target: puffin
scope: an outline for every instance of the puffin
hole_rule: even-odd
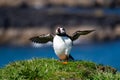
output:
[[[48,34],[42,34],[38,36],[31,37],[29,40],[35,43],[46,44],[44,43],[52,42],[53,44],[53,48],[55,53],[61,62],[62,61],[68,62],[69,60],[73,60],[75,59],[71,56],[70,52],[73,45],[73,41],[77,40],[80,36],[81,35],[85,35],[90,33],[94,31],[95,30],[87,30],[81,31],[79,30],[74,32],[71,36],[67,34],[65,28],[61,27],[57,27],[55,33],[55,34],[50,33]]]

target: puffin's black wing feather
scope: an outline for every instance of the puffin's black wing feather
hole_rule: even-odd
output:
[[[30,41],[37,43],[46,43],[50,41],[53,42],[53,37],[55,37],[51,34],[42,34],[44,35],[37,36],[30,38]]]
[[[69,56],[69,60],[74,60],[74,59],[70,54]]]
[[[86,30],[84,31],[77,31],[74,33],[73,33],[71,37],[72,41],[73,41],[79,38],[80,35],[85,35],[90,33],[96,30]]]

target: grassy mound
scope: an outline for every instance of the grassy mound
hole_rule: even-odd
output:
[[[119,80],[120,78],[120,73],[115,70],[114,68],[107,66],[98,65],[96,64],[91,62],[81,61],[68,62],[68,64],[62,64],[62,62],[60,62],[54,59],[33,59],[24,61],[19,61],[12,63],[11,63],[5,67],[0,69],[0,80]]]

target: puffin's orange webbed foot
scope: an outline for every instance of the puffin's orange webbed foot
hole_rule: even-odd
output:
[[[62,62],[62,64],[66,64],[65,65],[69,63],[67,62]]]

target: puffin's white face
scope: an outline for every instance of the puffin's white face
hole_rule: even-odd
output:
[[[59,26],[56,30],[56,34],[66,34],[66,32],[64,28],[60,27]]]

